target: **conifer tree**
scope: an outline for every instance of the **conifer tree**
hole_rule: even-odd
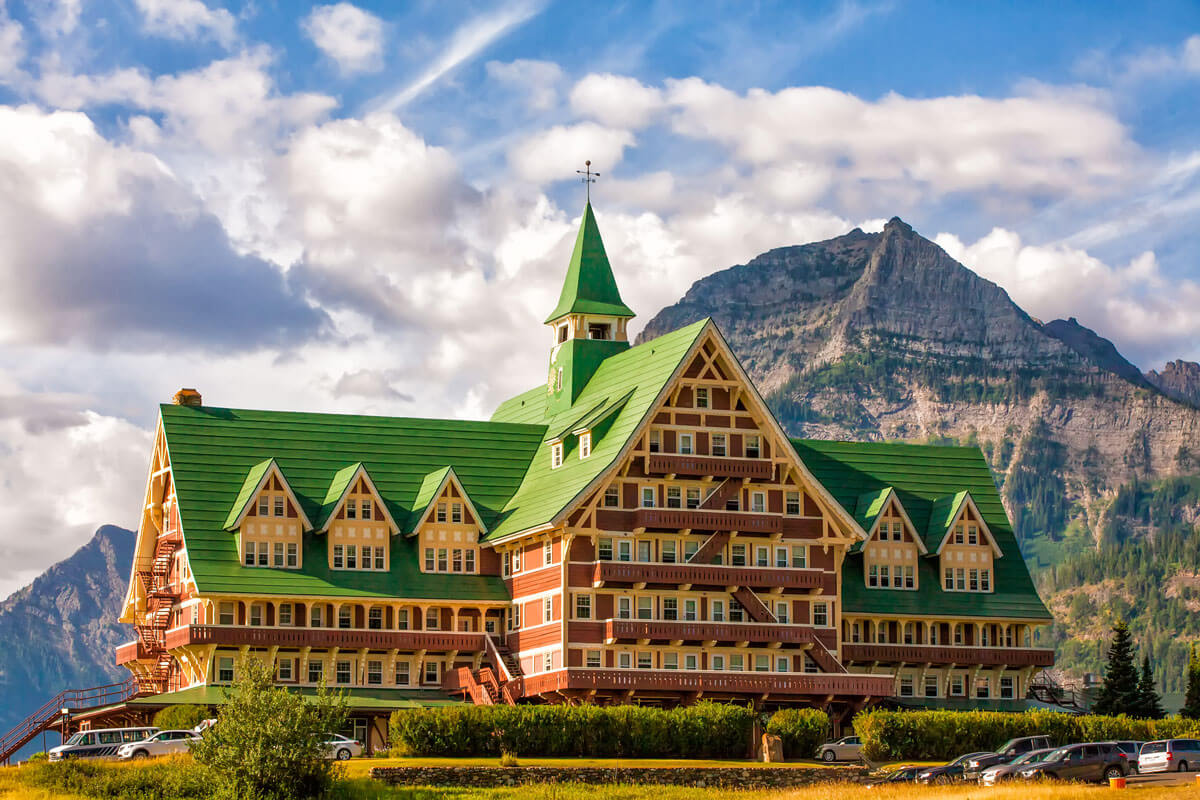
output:
[[[1108,662],[1104,677],[1103,685],[1091,710],[1095,714],[1116,716],[1123,713],[1132,714],[1137,713],[1138,701],[1138,673],[1134,664],[1131,638],[1127,624],[1120,620],[1113,628],[1113,639],[1108,655]]]
[[[1181,716],[1191,719],[1200,719],[1200,652],[1194,643],[1190,649],[1186,678],[1186,692],[1184,705],[1180,711]]]
[[[1160,696],[1155,685],[1149,657],[1145,655],[1143,659],[1140,679],[1137,688],[1137,696],[1136,710],[1131,713],[1135,716],[1147,719],[1162,719],[1165,715]]]

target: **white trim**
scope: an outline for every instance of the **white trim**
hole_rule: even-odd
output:
[[[243,523],[258,495],[263,491],[268,479],[273,475],[278,477],[285,493],[294,505],[302,525],[302,532],[312,531],[314,526],[307,516],[285,477],[279,467],[275,458],[271,456],[270,465],[261,478],[251,496],[247,501],[232,525],[227,526],[225,530],[229,532],[235,532]]]
[[[969,491],[965,491],[964,499],[955,512],[954,520],[948,527],[944,537],[935,551],[935,555],[940,555],[950,539],[956,526],[961,522],[964,510],[968,503],[971,510],[977,518],[981,529],[987,537],[995,558],[1003,558],[1003,553],[998,545],[985,521],[983,516],[979,511]]]
[[[344,506],[350,493],[360,477],[364,479],[369,490],[375,499],[375,507],[382,510],[389,527],[393,535],[400,533],[400,528],[388,510],[387,506],[366,469],[364,465],[360,462],[357,469],[351,477],[338,500],[329,514],[324,526],[316,533],[327,533],[331,525],[335,522],[338,511]]]
[[[904,522],[908,527],[911,535],[918,548],[920,554],[928,556],[928,549],[911,520],[893,487],[889,486],[883,509],[876,517],[875,521],[867,532],[867,541],[875,535],[881,521],[892,501],[894,500]]]

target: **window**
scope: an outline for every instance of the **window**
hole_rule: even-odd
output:
[[[383,608],[373,607],[368,612],[368,629],[381,630],[383,627]]]
[[[409,609],[398,609],[396,613],[396,626],[398,630],[409,630]]]
[[[637,655],[637,669],[653,669],[653,655],[649,652],[639,652]]]
[[[715,433],[711,435],[711,454],[716,457],[723,457],[727,455],[727,438],[726,434],[719,434]]]
[[[799,545],[791,547],[791,568],[807,569],[807,546]]]
[[[655,488],[651,486],[643,486],[641,492],[641,506],[647,508],[653,508],[655,505]]]
[[[698,659],[696,654],[685,654],[684,659],[684,668],[687,670],[694,670],[698,669]]]
[[[576,602],[575,607],[575,615],[577,619],[591,619],[592,599],[590,595],[584,594],[577,594],[575,597]]]
[[[280,542],[276,542],[273,546],[273,562],[274,566],[280,568],[284,567],[285,561],[285,556],[284,543]]]
[[[653,598],[648,596],[637,597],[637,618],[641,620],[649,620],[653,618]]]
[[[680,454],[689,455],[693,454],[694,450],[693,444],[694,438],[692,434],[688,433],[681,433],[678,438],[679,442],[678,451]]]
[[[521,564],[522,554],[520,548],[512,552],[512,572],[519,572],[521,569]]]
[[[429,608],[426,613],[425,626],[426,630],[436,630],[440,628],[440,611],[436,608]]]
[[[546,541],[543,545],[542,553],[544,565],[548,565],[553,563],[553,545],[551,541]]]
[[[251,567],[255,566],[256,560],[256,543],[252,541],[245,542],[245,557],[244,561],[245,565]]]
[[[548,622],[552,621],[553,613],[552,598],[547,597],[543,599],[542,610],[542,622]]]
[[[1015,685],[1014,678],[1010,676],[1002,676],[1000,679],[999,695],[1001,699],[1013,699],[1015,696]]]
[[[221,602],[219,606],[219,616],[218,620],[220,625],[231,625],[235,624],[234,611],[234,604],[231,602]]]
[[[880,565],[880,586],[884,588],[888,588],[890,581],[890,567],[887,565]]]
[[[903,567],[898,565],[894,567],[893,578],[893,588],[903,588]]]
[[[678,654],[673,652],[668,652],[663,655],[663,669],[675,670],[678,669]]]
[[[954,536],[954,544],[959,545],[963,545],[965,540],[964,535],[964,530],[962,525],[958,525],[955,529]]]
[[[990,697],[990,678],[986,676],[980,676],[976,678],[975,685],[975,698],[986,699]]]
[[[785,514],[792,516],[797,516],[801,514],[801,496],[799,492],[787,492],[785,495]]]
[[[790,670],[789,658],[786,656],[776,656],[776,664],[775,668],[777,672],[789,672]]]
[[[697,387],[695,394],[695,407],[698,408],[705,409],[709,408],[709,389],[706,387]]]
[[[761,655],[755,655],[754,660],[754,671],[759,672],[770,672],[770,660],[768,656],[760,654]]]
[[[859,622],[855,621],[850,625],[850,642],[857,643],[862,641],[861,636],[861,626]]]
[[[279,661],[277,666],[278,680],[290,682],[294,680],[294,661],[290,658],[286,658]]]
[[[979,540],[978,529],[976,525],[969,525],[967,531],[967,543],[971,545],[977,545]]]
[[[364,520],[371,520],[373,516],[372,499],[362,499],[360,507],[361,513],[361,518]]]
[[[314,603],[310,608],[310,627],[317,628],[322,627],[323,621],[323,606]]]
[[[902,697],[912,697],[914,694],[913,675],[909,674],[900,675],[899,686],[899,695]]]
[[[904,566],[904,588],[909,589],[915,589],[915,568],[912,566]]]
[[[969,590],[975,592],[979,591],[979,569],[971,569],[969,572]]]
[[[566,342],[568,334],[568,328],[566,324],[563,324],[557,327],[557,342],[561,344],[562,343]]]
[[[743,622],[745,617],[745,613],[742,607],[738,601],[731,598],[729,602],[729,610],[728,614],[730,622]]]
[[[787,624],[789,620],[789,613],[788,615],[789,604],[784,601],[776,602],[776,611],[775,615],[778,622],[782,624]]]
[[[686,491],[686,507],[689,509],[695,509],[700,506],[701,498],[701,492],[699,488],[688,488]]]
[[[425,548],[424,553],[424,570],[427,572],[433,572],[435,569],[435,563],[434,548]],[[505,565],[508,565],[507,554],[505,560]]]
[[[291,603],[284,603],[279,606],[278,619],[278,624],[281,626],[292,626],[293,622],[292,607]]]
[[[937,676],[927,675],[924,680],[924,696],[927,698],[936,698],[938,695],[938,680]]]
[[[915,629],[913,623],[909,622],[903,626],[903,632],[902,636],[904,644],[914,644],[915,640]]]
[[[448,513],[448,507],[446,503],[442,502],[437,504],[436,509],[436,521],[439,523],[446,523],[448,518],[447,511]]]
[[[673,540],[661,541],[661,561],[665,563],[676,563],[677,543]]]
[[[828,627],[828,604],[824,602],[813,603],[813,624],[818,627]]]
[[[945,589],[948,591],[952,591],[954,587],[953,570],[950,568],[946,568],[944,579]]]
[[[699,542],[692,540],[685,540],[683,547],[684,547],[684,561],[690,561],[698,551],[699,547]]]
[[[729,667],[730,671],[744,671],[744,658],[742,654],[732,654],[729,658]]]
[[[296,543],[287,543],[287,568],[298,568],[298,547]]]
[[[346,548],[346,569],[357,569],[357,547],[353,545],[348,545]]]
[[[361,548],[362,558],[362,569],[371,569],[372,565],[374,547],[370,546],[364,546]]]
[[[341,629],[348,629],[352,627],[352,612],[349,606],[342,606],[338,612],[338,627]]]
[[[250,604],[249,624],[252,626],[263,626],[263,605],[256,603]]]
[[[775,566],[778,568],[787,568],[789,565],[789,551],[787,547],[775,547]]]
[[[222,657],[218,659],[218,682],[232,682],[234,679],[234,659],[231,657]]]
[[[544,654],[543,663],[543,671],[551,671],[553,668],[553,654],[549,652]]]
[[[661,449],[661,435],[659,431],[655,430],[651,430],[649,434],[649,441],[648,445],[650,453],[658,453]]]
[[[662,619],[672,621],[678,620],[678,600],[674,597],[664,597],[662,601]]]
[[[374,569],[379,570],[383,570],[385,561],[385,552],[383,546],[378,546],[375,548],[374,561]]]
[[[723,622],[725,618],[725,603],[721,600],[712,600],[710,603],[710,616],[713,622]]]
[[[698,618],[698,610],[697,601],[694,599],[685,599],[684,604],[684,619],[687,621],[696,621]]]
[[[965,591],[966,587],[965,576],[965,570],[959,567],[956,571],[956,588],[960,591]]]
[[[961,674],[955,674],[951,676],[950,683],[950,694],[953,696],[963,696],[965,692],[964,676]]]
[[[639,540],[637,543],[637,557],[639,562],[648,562],[652,560],[652,542],[649,540]]]
[[[627,596],[618,597],[618,618],[623,619],[629,619],[632,617],[631,608],[631,598]]]
[[[765,513],[766,509],[766,496],[765,492],[751,492],[751,511],[755,513]]]
[[[270,500],[268,495],[261,495],[258,497],[257,508],[257,515],[265,517],[271,515],[269,514],[270,508],[269,509]]]
[[[451,522],[454,523],[459,524],[463,522],[463,504],[455,502],[451,504]]]
[[[600,668],[602,663],[601,658],[601,651],[597,650],[588,650],[585,654],[585,666],[589,668]]]
[[[620,503],[620,490],[618,486],[613,485],[606,488],[603,503],[606,508],[619,507]]]
[[[283,495],[274,496],[273,502],[274,508],[274,516],[279,517],[285,517],[285,503]]]
[[[346,519],[353,520],[357,518],[357,501],[354,499],[348,499],[346,503],[345,513],[346,515]]]
[[[984,592],[991,592],[990,583],[990,570],[986,569],[980,570],[980,589]]]
[[[611,538],[600,538],[598,544],[598,560],[607,561],[611,561],[613,558],[613,543]]]
[[[761,441],[759,435],[748,435],[745,439],[745,458],[759,458],[761,451]]]
[[[622,652],[618,654],[618,667],[621,668],[628,669],[632,667],[632,661],[631,654],[627,652]]]
[[[459,547],[452,550],[452,571],[457,573],[463,571],[463,551]]]
[[[589,323],[588,328],[588,338],[594,340],[605,340],[609,339],[609,335],[610,325],[603,323]]]
[[[436,684],[440,683],[440,662],[434,661],[426,661],[424,665],[424,682],[427,684]]]
[[[962,624],[955,624],[953,627],[953,639],[955,645],[963,645],[964,641],[963,628]]]
[[[351,661],[336,661],[335,681],[339,684],[349,684],[351,681]]]
[[[367,662],[367,685],[382,685],[382,662],[377,660],[372,660]]]
[[[715,671],[723,671],[725,664],[725,657],[722,655],[712,655],[710,658],[710,668]]]
[[[469,549],[464,552],[465,562],[465,572],[472,573],[476,572],[476,554],[474,549]]]
[[[411,664],[407,661],[397,661],[395,665],[395,671],[394,680],[396,685],[403,686],[410,685],[411,677]]]
[[[632,561],[632,543],[628,540],[621,540],[618,542],[617,561],[627,562]]]
[[[438,548],[437,553],[437,571],[442,572],[448,571],[448,549],[444,548]]]
[[[585,432],[579,436],[579,455],[581,459],[585,459],[590,455],[592,443],[592,436],[591,432]]]
[[[323,679],[323,662],[316,660],[309,660],[307,671],[308,682],[313,683],[320,683]]]
[[[769,548],[765,546],[756,546],[755,551],[756,558],[755,565],[758,567],[768,567],[770,564],[770,557]]]
[[[677,509],[682,507],[682,489],[678,486],[668,486],[666,490],[666,504],[667,508],[675,508]]]

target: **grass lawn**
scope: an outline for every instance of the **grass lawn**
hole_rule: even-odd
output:
[[[748,760],[623,759],[581,758],[528,758],[518,757],[518,765],[524,767],[620,767],[633,768],[678,767],[682,766],[704,768],[735,767],[739,768],[784,767],[834,768],[839,765],[828,765],[816,760],[769,764]],[[378,767],[436,767],[499,766],[499,759],[494,757],[466,758],[442,757],[398,757],[394,758],[370,758],[354,759],[347,763],[347,774],[351,776],[367,776],[371,769]]]

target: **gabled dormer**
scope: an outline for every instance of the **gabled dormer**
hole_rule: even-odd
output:
[[[995,559],[1002,557],[1002,552],[969,493],[963,490],[955,495],[937,499],[933,505],[926,540],[937,545],[933,553],[939,556],[939,571],[942,577],[943,591],[981,592],[989,593],[994,591]]]
[[[474,574],[479,572],[479,538],[488,531],[479,513],[459,480],[452,467],[444,467],[425,476],[415,498],[406,533],[419,537],[418,547],[422,560],[422,572]]]
[[[312,525],[274,458],[255,464],[247,473],[240,491],[226,519],[224,529],[238,533],[239,562],[247,567],[268,567],[290,569],[300,569],[303,564],[303,533],[312,529]]]
[[[327,536],[327,556],[330,569],[383,571],[390,570],[390,537],[401,532],[363,463],[356,463],[343,468],[334,475],[326,492],[317,526],[317,532]]]
[[[877,491],[860,495],[856,505],[856,520],[867,536],[861,547],[864,560],[864,578],[868,588],[914,590],[919,589],[918,559],[927,553],[927,547],[917,531],[897,494],[892,487],[885,487]]]

